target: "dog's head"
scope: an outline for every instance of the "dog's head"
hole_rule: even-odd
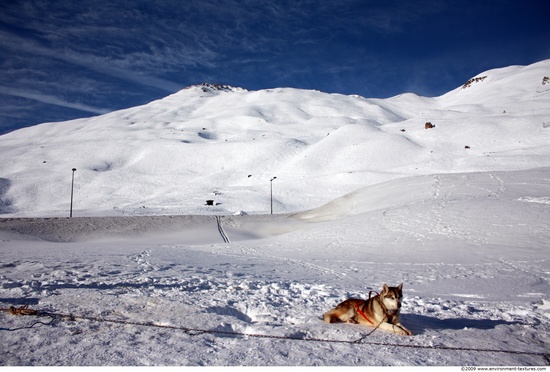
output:
[[[402,302],[403,296],[402,291],[403,283],[402,283],[395,287],[388,287],[387,284],[384,284],[382,291],[380,294],[380,298],[386,308],[388,312],[396,312],[400,310]]]

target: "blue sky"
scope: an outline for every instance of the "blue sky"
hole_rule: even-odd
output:
[[[57,121],[90,116],[147,103],[168,95],[190,85],[205,82],[233,85],[252,90],[280,87],[315,89],[331,93],[356,94],[369,98],[384,98],[406,92],[427,96],[437,96],[457,87],[473,76],[488,69],[516,65],[524,65],[550,58],[550,2],[546,0],[405,0],[401,1],[385,0],[134,0],[130,1],[106,0],[4,0],[0,5],[0,134],[22,127],[49,121]]]

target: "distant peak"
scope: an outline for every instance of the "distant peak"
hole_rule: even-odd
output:
[[[480,82],[486,79],[488,77],[486,76],[478,76],[480,77],[475,77],[470,79],[463,85],[462,89],[464,89],[468,88],[472,86],[472,84]]]
[[[204,92],[219,92],[217,91],[226,92],[242,92],[247,91],[247,90],[243,88],[220,84],[204,83],[200,84],[192,85],[184,89],[198,88]]]

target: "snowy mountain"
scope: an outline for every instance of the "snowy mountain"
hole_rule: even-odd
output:
[[[404,94],[384,100],[283,88],[259,91],[209,84],[193,86],[150,104],[91,118],[39,125],[0,136],[0,308],[26,305],[42,311],[42,318],[16,317],[0,311],[0,331],[10,331],[10,341],[0,345],[0,365],[469,365],[532,366],[550,363],[550,267],[548,257],[550,239],[550,60],[527,66],[515,66],[483,72],[443,96],[431,98]],[[367,298],[371,290],[379,291],[384,283],[394,285],[404,282],[403,323],[415,336],[405,337],[352,324],[325,324],[321,315],[347,297]],[[74,218],[68,218],[74,166]],[[272,186],[274,216],[270,215]]]
[[[525,67],[512,67],[484,72],[471,82],[440,97],[430,98],[406,94],[387,99],[368,99],[360,97],[284,88],[249,92],[244,89],[208,84],[193,86],[150,104],[90,118],[38,125],[1,136],[2,213],[39,216],[66,215],[69,205],[71,169],[75,167],[75,211],[80,215],[113,213],[134,214],[162,213],[169,214],[236,213],[264,213],[270,209],[270,178],[277,177],[273,184],[274,209],[278,212],[293,212],[316,207],[344,194],[365,186],[412,175],[498,170],[517,170],[550,165],[548,118],[549,114],[550,84],[543,84],[543,78],[549,75],[549,60]],[[207,199],[215,200],[215,208],[205,208]],[[434,127],[426,131],[425,122],[431,122]]]

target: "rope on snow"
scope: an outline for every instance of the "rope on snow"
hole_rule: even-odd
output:
[[[325,339],[310,337],[303,337],[283,336],[263,334],[255,334],[232,331],[228,331],[192,328],[180,326],[164,325],[151,322],[141,322],[125,320],[120,320],[91,316],[82,316],[71,314],[56,313],[29,309],[27,304],[18,308],[12,306],[9,308],[0,308],[0,311],[6,311],[13,315],[30,316],[46,316],[52,319],[49,323],[45,323],[38,321],[29,326],[10,329],[4,328],[0,328],[2,330],[13,331],[33,328],[36,324],[50,325],[56,320],[67,320],[72,321],[81,320],[128,325],[160,328],[184,331],[188,336],[195,336],[205,334],[216,334],[258,338],[329,343],[341,343],[402,348],[429,349],[439,350],[460,351],[502,353],[522,355],[540,356],[544,358],[546,364],[550,366],[550,353],[522,351],[460,347],[407,344],[365,341],[376,329],[356,340],[341,340]]]

